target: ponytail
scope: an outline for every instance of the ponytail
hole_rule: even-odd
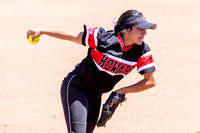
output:
[[[115,35],[119,35],[118,34],[120,31],[120,26],[118,26],[118,24],[114,27]]]

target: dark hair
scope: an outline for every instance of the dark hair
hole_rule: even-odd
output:
[[[131,17],[134,17],[140,15],[144,15],[142,13],[136,10],[129,10],[125,12],[119,17],[119,18],[117,23],[114,29],[115,31],[116,36],[119,32],[123,30],[124,29],[120,29],[121,24],[126,20]],[[127,27],[129,28],[125,28],[128,29],[133,28],[131,27]]]

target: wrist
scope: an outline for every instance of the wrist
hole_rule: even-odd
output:
[[[34,31],[38,34],[41,35],[45,33],[46,32],[42,29],[40,28],[36,28],[32,30]]]
[[[42,29],[40,29],[40,34],[42,35],[43,34],[47,34],[48,32],[46,30]]]
[[[119,94],[126,94],[125,90],[121,88],[121,89],[116,90],[115,92]]]

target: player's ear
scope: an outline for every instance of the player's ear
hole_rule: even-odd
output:
[[[132,27],[131,27],[127,29],[128,32],[132,30]]]
[[[124,33],[128,33],[133,29],[131,28],[127,28],[129,29],[125,29],[121,32],[124,34]]]

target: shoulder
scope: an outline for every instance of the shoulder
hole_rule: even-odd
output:
[[[88,34],[86,33],[91,34],[95,32],[99,34],[105,33],[106,32],[104,28],[100,27],[90,27],[84,24],[83,28],[84,26],[84,33]]]
[[[110,30],[106,31],[103,27],[96,27],[92,28],[87,26],[87,25],[84,24],[84,33],[87,34],[96,34],[97,37],[101,38],[105,37],[106,38],[112,36],[113,36],[114,32],[114,30]]]
[[[141,45],[138,45],[139,48],[143,50],[151,50],[148,44],[143,41]]]
[[[115,32],[111,30],[109,31],[105,31],[105,29],[101,27],[98,27],[92,28],[85,25],[84,26],[84,30],[82,40],[83,45],[90,46],[92,48],[96,48],[99,43],[99,42],[103,43],[107,41],[109,41],[109,39],[113,37],[114,33]]]
[[[141,54],[140,57],[137,62],[137,69],[140,74],[144,74],[146,73],[155,71],[155,66],[152,54],[152,52],[149,46],[144,42],[141,46],[138,47],[142,48],[139,50],[141,50]]]
[[[144,54],[151,51],[151,49],[148,44],[143,41],[141,45],[136,45],[137,49],[142,56]]]

